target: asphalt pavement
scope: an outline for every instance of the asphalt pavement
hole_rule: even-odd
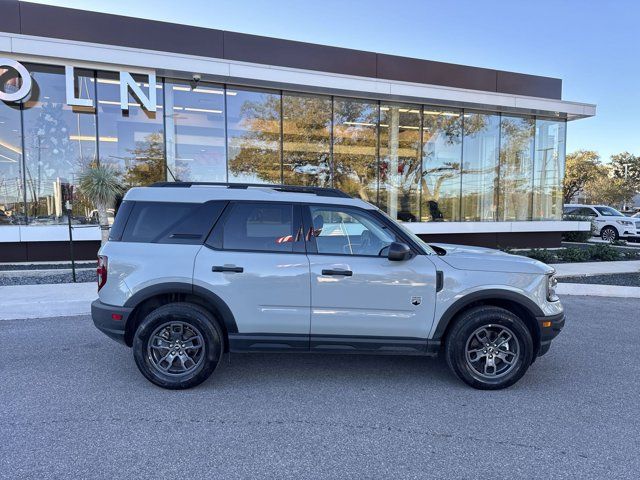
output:
[[[327,355],[235,354],[226,358],[211,378],[201,386],[187,391],[165,391],[149,383],[137,371],[130,350],[113,342],[95,329],[88,316],[0,321],[0,478],[83,478],[231,479],[236,478],[472,478],[638,478],[640,463],[640,299],[563,297],[568,316],[567,326],[547,355],[537,360],[519,383],[507,390],[495,392],[475,391],[455,379],[442,360],[415,357]]]

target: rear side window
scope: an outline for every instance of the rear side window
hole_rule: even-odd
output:
[[[121,240],[127,221],[135,203],[126,201],[121,204],[116,213],[115,217],[114,222],[110,230],[109,237],[109,241],[117,241]]]
[[[227,202],[212,201],[201,204],[188,203],[146,202],[135,202],[132,208],[122,236],[122,241],[129,242],[164,243],[201,244],[204,239],[219,217]]]
[[[226,218],[222,231],[222,248],[232,250],[275,252],[294,252],[294,243],[299,241],[300,227],[294,229],[293,205],[286,204],[238,203],[232,206],[232,210]]]

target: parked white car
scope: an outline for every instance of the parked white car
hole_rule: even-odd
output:
[[[564,207],[564,215],[590,217],[595,228],[594,235],[599,236],[605,241],[612,242],[621,238],[640,238],[640,219],[636,219],[627,216],[615,209],[605,205],[592,205],[566,204]]]

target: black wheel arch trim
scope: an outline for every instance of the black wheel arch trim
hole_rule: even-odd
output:
[[[224,323],[227,333],[237,333],[238,330],[235,318],[227,304],[217,295],[203,287],[184,282],[167,282],[146,287],[137,292],[133,295],[125,302],[124,307],[130,308],[134,309],[147,299],[160,295],[167,294],[187,294],[199,297],[215,309]]]
[[[494,289],[488,289],[470,293],[459,299],[448,308],[441,317],[434,334],[433,340],[441,340],[452,320],[467,307],[477,302],[483,301],[504,300],[515,303],[526,310],[534,318],[546,316],[541,308],[532,300],[522,294],[508,290]]]

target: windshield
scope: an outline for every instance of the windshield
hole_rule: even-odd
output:
[[[625,215],[613,208],[609,207],[594,207],[601,215],[606,216],[620,216],[624,217]]]
[[[404,234],[405,234],[421,246],[424,250],[426,254],[433,255],[437,255],[436,253],[430,246],[414,233],[404,226],[402,222],[395,220],[382,210],[378,209],[379,212],[394,223],[397,226],[401,229]]]

